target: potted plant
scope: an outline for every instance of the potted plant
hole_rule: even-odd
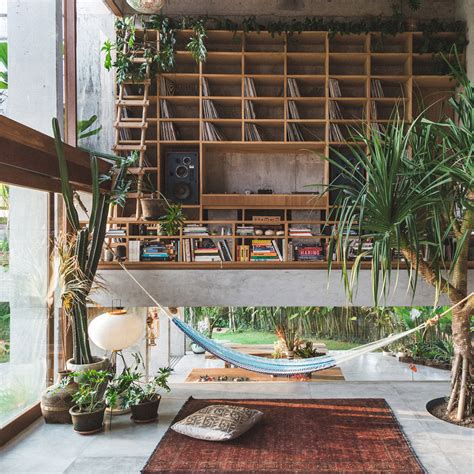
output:
[[[166,203],[165,214],[159,219],[161,223],[161,231],[164,235],[171,236],[175,236],[179,234],[180,229],[183,225],[185,221],[185,216],[181,204],[177,203],[173,203],[167,200],[163,197]]]
[[[70,230],[57,241],[57,248],[59,259],[59,280],[63,313],[66,322],[64,326],[72,331],[73,357],[66,362],[67,369],[76,372],[92,370],[100,371],[109,368],[109,360],[92,356],[88,335],[87,302],[92,289],[105,238],[107,218],[109,214],[110,206],[117,205],[123,206],[131,183],[126,171],[136,160],[137,154],[126,157],[118,157],[97,152],[90,152],[90,159],[92,179],[92,204],[86,225],[81,222],[75,205],[77,201],[81,208],[85,209],[78,194],[72,189],[65,152],[57,119],[53,119],[53,130],[61,180],[61,189]],[[99,176],[98,157],[106,158],[113,164],[105,174]],[[101,184],[104,180],[112,183],[107,192],[102,192]]]
[[[139,380],[134,381],[125,395],[127,405],[130,406],[132,413],[131,419],[137,423],[149,423],[157,420],[158,414],[158,407],[162,396],[157,392],[161,389],[170,391],[167,381],[171,373],[171,368],[161,368],[156,376],[148,382],[142,382]]]
[[[72,373],[70,377],[75,377],[78,382],[78,389],[72,396],[74,406],[70,408],[69,412],[72,418],[74,429],[77,433],[85,435],[97,433],[103,429],[104,415],[106,406],[104,397],[107,384],[110,378],[110,373],[106,371],[87,370],[79,373]]]
[[[133,354],[135,361],[135,365],[132,367],[125,366],[121,374],[115,376],[109,383],[105,392],[105,398],[107,406],[107,411],[112,415],[118,415],[131,412],[128,394],[129,394],[131,386],[140,381],[141,375],[137,370],[141,359],[137,354]]]

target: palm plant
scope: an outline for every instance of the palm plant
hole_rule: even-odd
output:
[[[340,220],[337,228],[333,229],[328,257],[331,265],[333,250],[340,245],[344,284],[349,297],[353,296],[360,274],[362,257],[371,257],[372,286],[375,303],[390,289],[393,262],[397,273],[399,269],[398,255],[402,255],[407,264],[411,288],[415,293],[419,277],[436,288],[436,302],[440,294],[445,294],[453,304],[461,303],[453,312],[452,329],[455,352],[452,374],[452,387],[448,408],[449,416],[461,420],[472,414],[470,320],[474,300],[472,296],[463,302],[467,295],[468,243],[474,224],[474,164],[473,160],[474,142],[474,87],[458,63],[451,68],[461,87],[449,101],[457,119],[445,118],[436,124],[419,117],[409,126],[397,117],[383,132],[374,129],[359,133],[353,139],[362,145],[348,145],[354,160],[349,160],[336,149],[332,151],[341,162],[328,158],[352,184],[343,186],[331,185],[338,193],[330,220]],[[359,252],[349,272],[349,246],[354,237],[349,234],[356,232]],[[457,245],[454,254],[449,260],[444,254],[444,243],[452,237]],[[362,252],[362,243],[369,240],[373,243],[372,248]]]
[[[133,164],[133,158],[111,156],[91,151],[90,157],[92,180],[92,205],[87,225],[81,224],[78,213],[74,204],[75,194],[69,181],[69,173],[59,126],[58,119],[53,119],[53,130],[60,173],[62,194],[64,201],[67,218],[71,230],[62,238],[57,247],[59,252],[63,310],[71,324],[73,344],[73,363],[78,364],[89,364],[93,362],[87,331],[87,300],[92,288],[104,242],[109,209],[111,205],[123,205],[126,193],[130,184],[126,176],[128,167]],[[107,175],[99,176],[98,160],[99,156],[106,157],[114,163]],[[100,189],[100,181],[112,180],[110,191],[103,193]]]

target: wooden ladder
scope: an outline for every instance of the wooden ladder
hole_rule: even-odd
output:
[[[146,134],[148,126],[147,119],[147,115],[149,104],[149,89],[151,84],[150,73],[150,60],[144,57],[132,57],[132,62],[136,64],[146,64],[145,74],[143,80],[133,81],[124,81],[119,86],[119,90],[118,97],[115,103],[116,107],[116,121],[114,122],[115,134],[115,144],[113,147],[114,152],[118,154],[126,154],[136,151],[139,155],[137,166],[129,168],[129,173],[137,176],[136,211],[136,220],[140,219],[141,215],[141,206],[140,201],[143,196],[143,177],[145,173],[144,168],[146,165]],[[140,118],[129,118],[126,111],[127,107],[142,107],[142,113]],[[127,85],[141,85],[143,94],[138,95],[134,95],[128,98],[127,89]],[[140,138],[139,143],[123,143],[125,141],[133,141],[128,137],[130,129],[140,129]],[[128,49],[127,41],[125,41],[124,52],[126,53]],[[114,217],[117,217],[117,205],[114,208]]]

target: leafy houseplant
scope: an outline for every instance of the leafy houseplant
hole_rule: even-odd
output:
[[[88,371],[71,373],[70,378],[78,379],[78,390],[74,393],[72,397],[74,405],[69,412],[71,415],[75,432],[82,434],[90,434],[95,433],[101,430],[103,426],[104,415],[106,406],[104,396],[105,390],[111,374],[107,371],[86,370]]]
[[[181,204],[177,203],[172,203],[162,196],[166,203],[166,214],[159,218],[161,225],[161,231],[166,235],[171,236],[175,236],[179,234],[179,232],[185,221],[185,216]]]
[[[61,189],[68,221],[71,231],[61,237],[58,247],[60,262],[59,274],[63,312],[72,329],[73,357],[67,363],[69,369],[76,371],[91,368],[98,370],[108,368],[108,361],[92,358],[87,330],[87,301],[92,288],[104,242],[109,208],[113,205],[124,205],[126,194],[131,184],[126,171],[134,163],[135,157],[117,157],[96,152],[90,152],[90,158],[92,181],[92,204],[87,225],[81,224],[77,210],[74,204],[78,197],[71,187],[66,157],[57,118],[52,121],[61,181]],[[107,174],[99,176],[98,157],[103,157],[114,162]],[[112,183],[108,191],[101,192],[100,181],[108,181]]]
[[[134,374],[139,377],[131,383],[127,391],[123,396],[126,405],[130,407],[132,411],[132,420],[138,423],[146,423],[156,421],[158,414],[158,407],[162,396],[157,392],[161,389],[170,391],[167,381],[171,373],[171,368],[161,368],[153,379],[148,382],[141,382],[142,374]]]
[[[473,148],[474,110],[474,84],[469,80],[458,59],[457,65],[450,64],[452,74],[461,86],[448,101],[456,120],[446,116],[435,123],[421,116],[408,127],[402,120],[396,120],[387,126],[384,132],[372,130],[367,134],[363,133],[353,139],[363,145],[348,145],[354,160],[349,160],[334,148],[333,152],[344,164],[328,158],[350,184],[343,187],[331,186],[339,192],[330,220],[339,221],[338,229],[334,229],[328,253],[330,269],[333,251],[337,244],[341,246],[343,282],[350,298],[359,280],[363,255],[371,257],[372,286],[375,303],[390,290],[394,255],[402,255],[407,265],[411,289],[416,292],[418,277],[435,289],[436,299],[442,293],[456,306],[452,311],[452,331],[455,354],[452,371],[452,384],[449,402],[446,409],[448,418],[459,421],[472,417],[473,405],[471,372],[472,362],[470,321],[474,305],[474,297],[469,296],[467,285],[469,238],[474,229],[474,157]],[[368,238],[373,240],[373,248],[361,253],[352,264],[351,273],[348,268],[348,251],[350,231],[355,231],[361,242]],[[443,250],[446,239],[451,239],[457,245],[453,256],[447,256]]]

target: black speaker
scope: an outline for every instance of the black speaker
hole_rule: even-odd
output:
[[[165,197],[173,202],[184,204],[199,204],[199,199],[198,184],[199,180],[198,161],[198,152],[177,152],[169,152],[165,154]]]

